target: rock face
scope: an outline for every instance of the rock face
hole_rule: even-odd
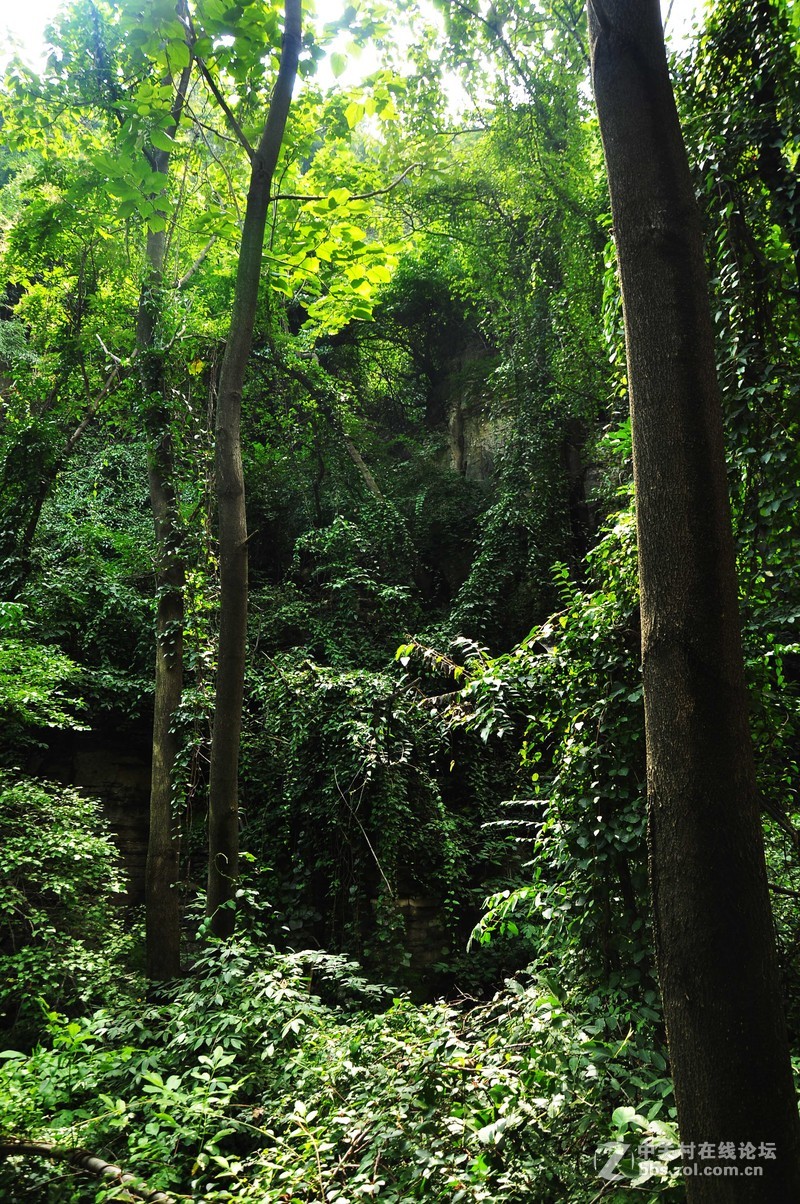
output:
[[[451,468],[469,480],[484,481],[493,475],[496,461],[509,436],[511,423],[488,413],[485,396],[473,395],[470,387],[466,387],[460,397],[453,399],[448,425],[450,461]]]
[[[121,854],[122,864],[128,886],[126,902],[132,905],[144,902],[144,889],[149,819],[150,766],[143,758],[123,745],[104,745],[97,747],[76,750],[74,761],[74,784],[101,800],[113,836]]]
[[[468,480],[483,482],[492,478],[496,463],[511,434],[511,421],[493,412],[487,399],[484,374],[481,370],[460,376],[458,392],[451,397],[448,424],[448,446],[451,469]]]
[[[450,951],[443,920],[443,902],[441,898],[425,896],[407,896],[398,898],[397,905],[405,921],[406,929],[406,950],[409,956],[411,969],[423,977],[430,973],[435,965]]]
[[[403,957],[401,962],[391,967],[381,966],[378,972],[392,983],[409,991],[417,1001],[430,1001],[449,988],[449,975],[439,967],[452,953],[451,942],[447,934],[443,899],[439,896],[405,894],[401,892],[392,902],[403,922]],[[374,896],[370,901],[373,917],[381,910],[379,900]]]
[[[497,386],[489,378],[497,363],[496,355],[478,338],[467,343],[448,363],[432,391],[428,406],[427,422],[434,429],[446,429],[446,442],[442,466],[471,481],[487,481],[492,477],[498,457],[510,437],[512,425],[510,420],[502,415]]]
[[[124,905],[133,906],[143,903],[149,820],[150,767],[147,752],[130,740],[94,733],[66,733],[45,752],[33,768],[37,774],[77,787],[87,794],[99,799],[121,857],[121,864],[127,884],[127,890],[121,901]]]

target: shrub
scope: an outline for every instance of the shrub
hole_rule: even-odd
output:
[[[116,973],[113,963],[114,945],[122,939],[113,897],[122,889],[116,853],[97,803],[69,787],[1,773],[0,785],[0,1022],[20,1043],[30,1039],[39,1024],[41,999],[50,1007],[71,1008],[97,1003],[106,996]]]

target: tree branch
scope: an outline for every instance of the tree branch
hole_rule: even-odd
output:
[[[103,386],[102,390],[89,406],[83,419],[68,438],[61,458],[62,460],[70,455],[86,430],[93,420],[102,404],[115,390],[122,382],[133,364],[136,355],[135,351],[126,364],[114,357],[116,361]]]
[[[251,163],[255,156],[256,152],[247,139],[239,123],[225,99],[217,83],[203,60],[197,56],[196,62],[214,97],[224,114],[237,139],[246,152]]]
[[[453,0],[454,5],[465,14],[482,24],[488,32],[490,38],[498,42],[511,63],[523,80],[530,91],[531,95],[535,95],[535,81],[528,68],[524,66],[503,34],[501,25],[484,16],[460,0]]]
[[[179,291],[187,285],[202,265],[217,240],[217,234],[212,234],[196,258],[188,269],[180,278],[176,280],[173,286],[175,290]]]
[[[800,891],[787,888],[773,882],[769,882],[768,885],[771,890],[783,896],[795,899],[800,899]]]
[[[350,458],[356,467],[368,491],[378,500],[384,500],[383,495],[372,473],[354,442],[347,433],[341,420],[335,411],[331,396],[332,389],[318,383],[307,373],[297,366],[284,362],[282,366],[286,372],[305,388],[311,397],[315,400],[320,411],[331,426],[339,435]]]
[[[55,1161],[65,1162],[76,1169],[84,1171],[111,1184],[123,1187],[126,1195],[118,1198],[145,1202],[149,1204],[175,1204],[175,1198],[159,1190],[151,1189],[134,1175],[124,1172],[121,1167],[81,1150],[60,1147],[50,1143],[28,1141],[0,1140],[0,1154],[33,1157],[39,1156]]]
[[[187,98],[188,88],[191,77],[192,69],[191,29],[189,23],[189,14],[186,0],[180,0],[178,8],[178,16],[187,31],[187,41],[190,56],[189,61],[183,69],[180,76],[171,110],[171,126],[167,131],[170,137],[173,137],[180,123]],[[175,78],[171,74],[170,81]]]
[[[395,188],[416,168],[425,168],[423,162],[415,162],[408,167],[390,184],[382,188],[359,194],[354,194],[349,197],[350,200],[366,200],[389,193]],[[283,201],[293,201],[310,202],[319,201],[327,199],[327,194],[314,195],[277,193],[270,198],[272,202]]]

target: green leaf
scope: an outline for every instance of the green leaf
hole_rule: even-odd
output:
[[[123,180],[109,180],[106,185],[107,192],[112,196],[122,200],[134,200],[138,201],[140,194],[138,190]]]
[[[150,133],[150,142],[156,149],[168,152],[178,149],[178,145],[173,138],[168,135],[165,131],[155,127]]]
[[[189,65],[190,59],[190,52],[188,47],[183,40],[177,40],[169,43],[168,51],[169,63],[173,70],[181,70]]]
[[[126,219],[139,212],[142,202],[141,198],[124,200],[117,208],[117,213],[120,218]]]

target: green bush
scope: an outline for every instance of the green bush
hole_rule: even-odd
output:
[[[575,969],[589,983],[635,965],[647,971],[650,946],[646,879],[644,749],[642,690],[639,666],[634,517],[624,510],[587,559],[591,580],[583,589],[573,581],[566,566],[557,565],[554,574],[562,608],[509,654],[495,658],[470,641],[455,641],[462,665],[440,656],[438,661],[451,667],[452,691],[442,698],[444,720],[490,744],[521,741],[522,790],[502,804],[498,799],[490,825],[508,849],[506,882],[488,900],[489,911],[479,930],[484,941],[522,932],[542,967],[558,966],[561,974],[576,981]],[[437,654],[413,644],[402,650],[436,664]]]
[[[114,897],[123,889],[115,851],[97,803],[69,787],[1,773],[0,783],[0,1025],[11,1029],[14,1041],[24,1043],[39,1029],[42,1004],[65,1009],[95,1005],[107,997],[117,973],[114,963],[115,946],[122,942],[119,913]]]
[[[505,846],[483,822],[492,816],[512,763],[462,733],[450,733],[432,723],[422,695],[399,680],[397,673],[322,666],[294,653],[259,659],[249,674],[250,702],[243,743],[244,842],[257,861],[255,883],[274,908],[273,940],[281,942],[280,925],[287,926],[289,944],[319,940],[324,947],[361,957],[378,974],[430,992],[431,979],[446,980],[479,912],[481,900],[497,877]],[[405,929],[401,900],[410,897],[434,898],[441,906],[441,929],[429,965],[403,976]],[[503,979],[492,976],[490,991]]]
[[[73,714],[79,705],[75,695],[80,668],[55,647],[33,641],[25,607],[22,603],[0,601],[0,722],[2,729],[0,740],[0,759],[6,763],[18,758],[21,750],[36,743],[35,731],[44,727],[78,726]]]

